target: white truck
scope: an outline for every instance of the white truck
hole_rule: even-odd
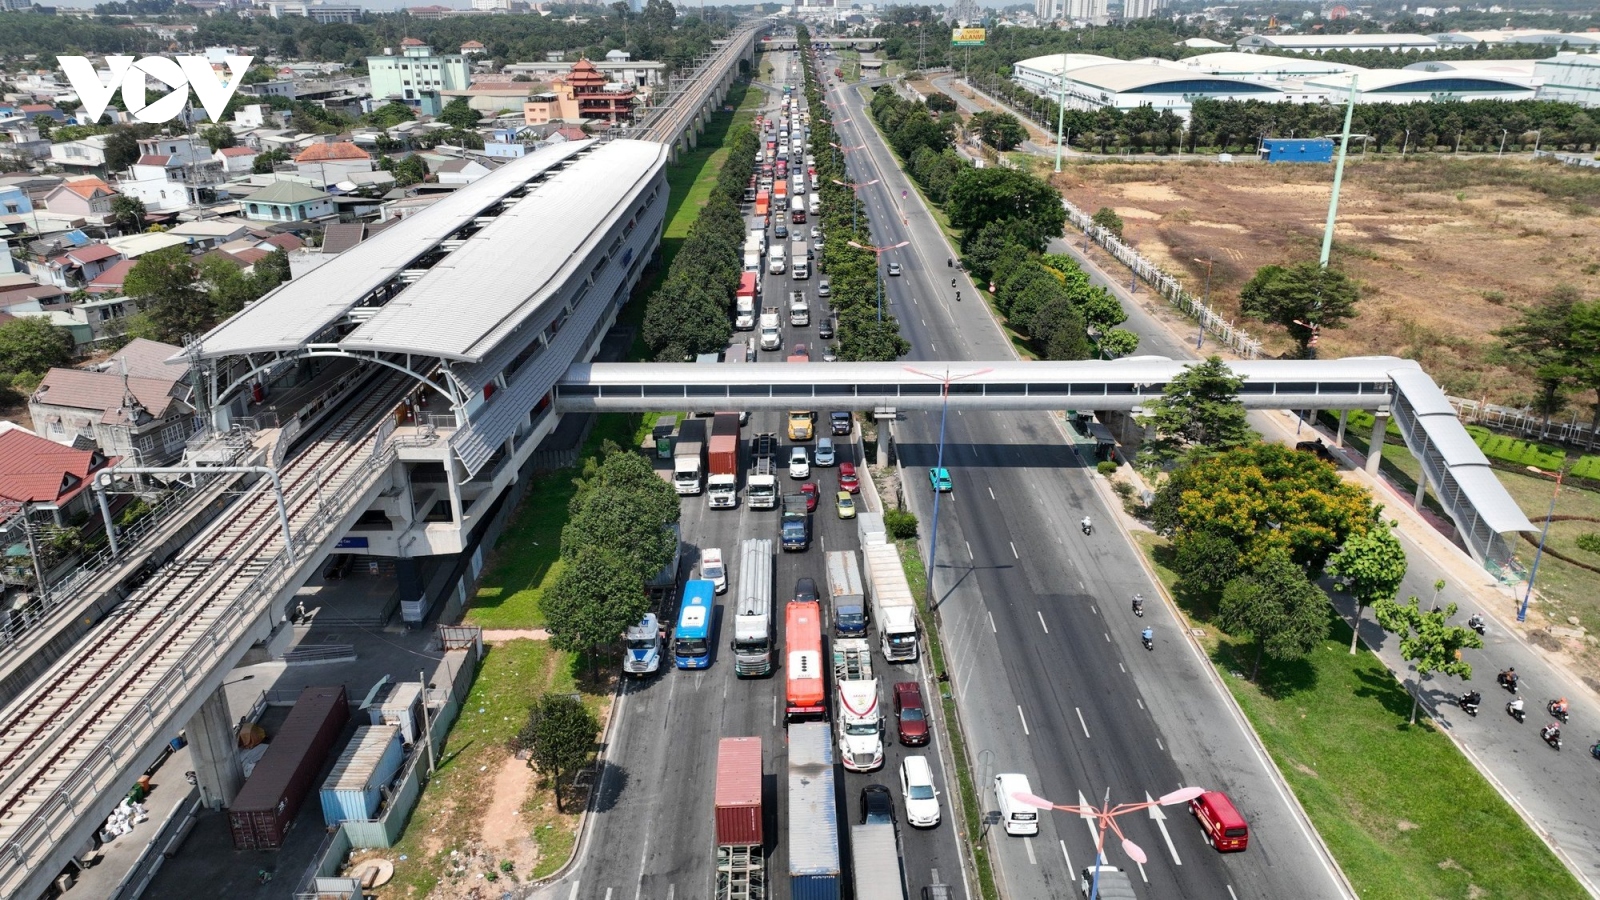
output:
[[[794,240],[791,246],[791,274],[794,279],[805,279],[810,277],[810,263],[808,246],[804,240]]]
[[[765,226],[752,223],[749,229],[747,239],[747,244],[753,241],[758,243],[761,254],[766,254],[768,247],[767,232]],[[753,222],[761,221],[758,219]]]
[[[918,657],[919,650],[915,602],[904,573],[895,545],[884,543],[864,546],[865,574],[872,605],[871,616],[879,635],[883,655],[889,662],[914,662]]]
[[[760,349],[769,351],[780,349],[782,340],[778,306],[763,307],[759,321]]]
[[[744,247],[744,261],[743,270],[749,272],[759,272],[761,267],[762,245],[753,235],[746,243]]]
[[[1080,872],[1080,889],[1083,897],[1090,897],[1092,892],[1103,900],[1137,900],[1129,874],[1115,867],[1101,864],[1098,868],[1098,883],[1096,883],[1096,866],[1083,867]]]
[[[810,315],[809,304],[803,291],[796,290],[789,293],[789,321],[791,326],[801,327],[810,325]]]
[[[864,638],[834,640],[833,645],[835,683],[838,693],[837,720],[841,762],[848,771],[864,772],[878,769],[884,762],[882,705],[879,701],[878,681],[873,674],[870,642]]]
[[[775,460],[778,445],[776,435],[772,433],[763,433],[755,436],[752,446],[753,469],[747,480],[747,503],[751,509],[773,509],[777,507],[779,495],[777,466]]]
[[[681,423],[677,440],[674,446],[674,487],[679,495],[698,495],[703,491],[706,451],[706,436],[705,419],[689,418]]]
[[[655,613],[647,613],[639,623],[627,629],[623,636],[627,647],[622,667],[625,674],[642,677],[659,672],[663,648],[662,631]]]
[[[736,675],[742,677],[764,676],[772,672],[775,630],[773,612],[774,552],[771,539],[743,539],[740,552],[741,564],[739,573],[732,648],[734,652]]]

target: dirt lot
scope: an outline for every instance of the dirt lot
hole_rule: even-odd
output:
[[[1490,361],[1494,330],[1513,322],[1521,308],[1562,280],[1578,286],[1588,298],[1600,293],[1600,171],[1490,158],[1353,161],[1346,169],[1332,261],[1361,282],[1364,292],[1359,315],[1346,329],[1324,333],[1321,345],[1325,357],[1384,354],[1418,359],[1449,393],[1514,405],[1532,389],[1519,375]],[[1204,288],[1207,256],[1214,260],[1211,287],[1213,306],[1237,312],[1237,291],[1261,265],[1317,259],[1332,177],[1328,166],[1152,162],[1146,163],[1079,163],[1061,174],[1058,184],[1075,204],[1090,211],[1109,205],[1125,219],[1125,236],[1168,271],[1182,276],[1197,294]],[[1282,331],[1258,325],[1254,329],[1274,352],[1291,347]]]

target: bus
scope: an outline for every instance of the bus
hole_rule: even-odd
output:
[[[787,603],[784,638],[787,661],[785,720],[790,721],[807,718],[826,718],[826,697],[825,693],[820,602],[802,601]]]
[[[714,583],[708,580],[695,579],[686,581],[674,636],[674,653],[676,667],[680,669],[695,669],[708,668],[711,663],[711,644],[710,640],[714,605]]]

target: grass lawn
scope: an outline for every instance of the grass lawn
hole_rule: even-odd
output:
[[[1570,874],[1445,735],[1426,721],[1407,725],[1412,700],[1376,656],[1365,651],[1349,655],[1349,628],[1331,612],[1329,638],[1307,659],[1291,663],[1263,662],[1258,684],[1244,680],[1254,656],[1254,645],[1225,636],[1209,623],[1209,599],[1177,594],[1179,605],[1195,624],[1204,625],[1202,643],[1345,874],[1363,898],[1506,897],[1577,898],[1587,896]],[[1176,576],[1162,565],[1168,545],[1161,539],[1141,534],[1140,542],[1170,591]]]
[[[514,839],[509,846],[484,846],[483,819],[495,797],[494,784],[511,755],[507,744],[524,722],[534,700],[545,692],[574,692],[583,688],[573,676],[574,656],[551,649],[546,641],[517,640],[490,646],[468,697],[442,751],[434,777],[425,788],[401,841],[384,855],[395,861],[395,879],[377,893],[382,898],[424,897],[442,883],[479,884],[478,874],[495,870],[497,878],[511,881],[538,878],[557,870],[569,857],[578,818],[576,812],[556,813],[551,788],[534,778],[518,812]],[[584,701],[602,718],[611,696],[585,692]],[[514,861],[509,875],[499,869],[502,860]],[[456,873],[453,866],[465,859],[465,872]]]

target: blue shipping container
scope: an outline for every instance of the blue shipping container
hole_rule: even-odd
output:
[[[1264,139],[1259,152],[1266,162],[1274,163],[1281,162],[1326,163],[1333,161],[1334,142],[1328,138],[1305,139]]]
[[[791,897],[795,900],[840,900],[840,854],[839,817],[836,803],[832,736],[829,724],[824,721],[793,724],[789,729],[789,783],[787,835]]]
[[[392,781],[403,763],[404,755],[401,730],[393,725],[359,727],[322,786],[320,794],[325,824],[333,827],[347,820],[365,821],[373,819],[381,802],[381,789]]]

